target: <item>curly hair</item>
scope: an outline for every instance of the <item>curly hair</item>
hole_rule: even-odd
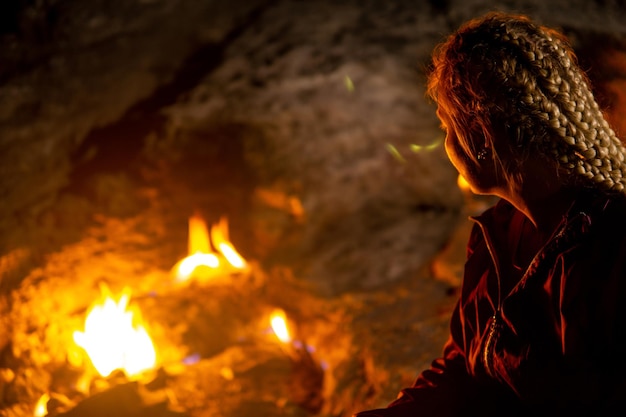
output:
[[[626,193],[626,150],[606,120],[593,95],[588,78],[578,64],[574,51],[564,36],[555,30],[534,23],[526,16],[493,12],[483,17],[468,22],[435,49],[426,93],[453,119],[461,145],[473,161],[477,163],[476,155],[480,144],[470,138],[481,137],[491,141],[495,135],[503,134],[508,138],[510,147],[519,161],[498,161],[508,175],[524,175],[514,171],[517,163],[525,158],[538,156],[554,163],[559,170],[568,174],[565,180],[598,188]],[[492,156],[498,160],[495,151]]]

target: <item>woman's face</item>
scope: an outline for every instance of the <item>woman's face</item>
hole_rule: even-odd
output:
[[[440,106],[437,111],[438,116],[446,133],[444,145],[448,157],[461,176],[465,178],[471,189],[476,194],[494,194],[498,183],[493,161],[490,150],[485,158],[476,163],[463,147],[458,136],[458,131],[449,114]],[[472,138],[477,141],[476,148],[482,150],[485,146],[485,138],[481,136],[480,138]]]

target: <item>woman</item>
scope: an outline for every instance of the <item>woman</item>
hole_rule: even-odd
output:
[[[428,92],[438,104],[437,113],[446,132],[445,148],[450,160],[476,193],[499,196],[500,202],[477,217],[469,241],[461,294],[451,320],[451,333],[441,356],[386,408],[358,413],[357,417],[394,416],[592,416],[621,415],[626,412],[626,150],[607,123],[592,94],[589,84],[565,38],[555,31],[536,24],[522,16],[494,13],[466,23],[435,50]]]

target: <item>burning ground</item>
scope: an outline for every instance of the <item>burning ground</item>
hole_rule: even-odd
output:
[[[45,266],[32,271],[4,305],[3,326],[9,339],[2,351],[5,411],[8,415],[33,415],[35,404],[41,396],[54,400],[47,403],[50,415],[173,415],[212,416],[283,415],[288,416],[345,415],[382,394],[393,395],[387,384],[407,384],[413,377],[416,360],[424,365],[429,359],[423,348],[433,351],[445,336],[447,317],[445,286],[424,278],[419,288],[432,287],[426,291],[415,292],[414,283],[390,287],[387,291],[329,297],[320,295],[284,265],[265,268],[252,261],[243,268],[216,267],[182,281],[173,270],[160,269],[158,258],[175,257],[165,251],[154,250],[154,242],[166,240],[167,230],[157,208],[151,206],[139,215],[124,219],[100,218],[85,234],[84,238],[47,257]],[[74,333],[82,331],[91,302],[101,299],[103,283],[116,295],[126,287],[133,288],[129,301],[141,314],[141,324],[152,338],[158,360],[136,379],[119,371],[100,376],[74,340]],[[270,314],[278,308],[286,312],[295,344],[279,341],[270,325]],[[393,333],[409,331],[423,342],[392,350]],[[381,368],[381,364],[395,361],[405,366]],[[298,349],[307,350],[309,361],[299,358]],[[392,323],[380,322],[381,313]],[[154,206],[162,199],[154,198]]]

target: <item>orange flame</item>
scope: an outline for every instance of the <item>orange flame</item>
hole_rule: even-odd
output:
[[[233,268],[239,270],[244,269],[247,265],[245,259],[240,255],[229,241],[228,224],[226,218],[222,217],[217,224],[212,226],[209,233],[205,222],[202,217],[196,214],[189,218],[189,227],[188,248],[189,256],[180,261],[174,266],[173,271],[179,281],[185,281],[196,275],[212,275],[218,271],[222,263],[220,258],[222,258]]]
[[[34,417],[43,417],[47,415],[48,414],[47,405],[47,404],[50,399],[50,398],[49,394],[45,393],[40,398],[37,402],[35,406],[34,413],[33,412]]]
[[[209,253],[211,250],[209,235],[205,221],[199,215],[195,215],[190,217],[188,222],[189,226],[188,247],[189,255],[197,252],[204,253]]]
[[[106,377],[116,370],[123,370],[128,377],[136,376],[147,370],[154,368],[156,364],[156,352],[151,339],[141,322],[139,310],[132,311],[127,309],[130,297],[130,291],[127,287],[117,299],[113,298],[106,286],[101,286],[102,300],[93,303],[88,312],[85,322],[85,331],[75,331],[73,336],[76,344],[85,350],[92,364],[101,376]]]
[[[287,320],[286,315],[284,311],[280,309],[276,309],[270,316],[270,321],[273,331],[279,340],[284,343],[290,343],[292,339],[287,324]]]

